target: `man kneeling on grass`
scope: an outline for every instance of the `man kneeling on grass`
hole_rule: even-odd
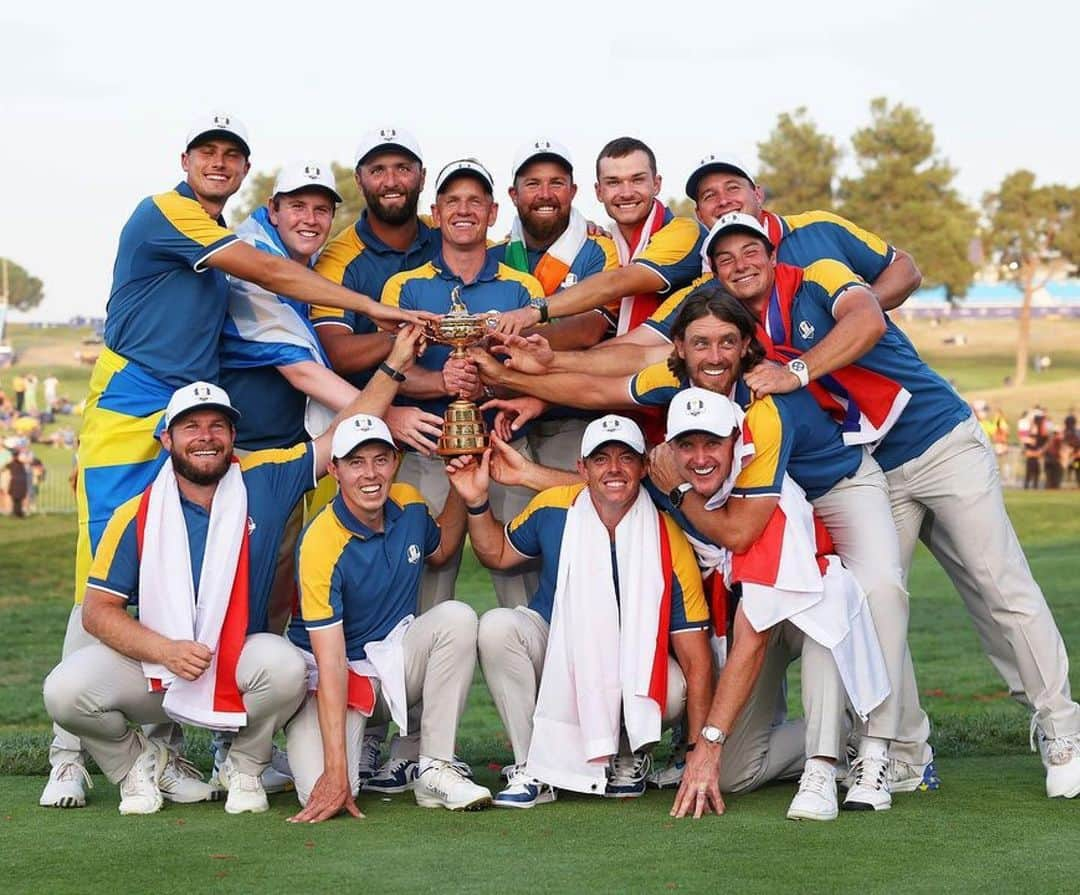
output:
[[[344,420],[334,432],[329,471],[339,484],[339,495],[315,517],[302,536],[298,556],[300,606],[287,635],[306,657],[309,671],[308,697],[286,731],[290,761],[302,810],[290,820],[301,822],[323,821],[343,811],[361,817],[354,800],[359,790],[360,755],[367,718],[394,722],[407,734],[419,713],[419,774],[412,787],[418,805],[456,810],[484,808],[491,803],[491,792],[468,779],[453,761],[456,732],[473,677],[476,659],[477,616],[471,606],[451,599],[415,617],[424,565],[440,566],[458,553],[465,530],[464,503],[452,492],[437,522],[432,518],[422,495],[411,485],[393,482],[401,456],[383,420],[363,414]]]
[[[586,481],[543,490],[506,528],[489,512],[488,497],[491,452],[479,462],[457,459],[450,464],[451,483],[467,504],[470,539],[481,562],[491,568],[510,568],[537,557],[542,561],[539,587],[528,607],[492,609],[480,621],[479,650],[485,678],[513,746],[515,761],[507,786],[494,800],[497,807],[527,808],[555,799],[555,787],[616,798],[641,796],[651,766],[649,748],[660,739],[662,721],[672,722],[686,710],[692,731],[701,730],[712,688],[712,661],[707,637],[708,611],[694,554],[675,521],[657,510],[640,485],[645,473],[645,440],[638,426],[627,418],[609,415],[592,422],[584,432],[577,469]]]

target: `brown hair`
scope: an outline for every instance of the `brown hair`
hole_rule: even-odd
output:
[[[632,137],[619,137],[608,142],[599,152],[596,162],[596,174],[598,181],[600,176],[600,161],[605,158],[624,158],[635,152],[640,151],[646,154],[649,162],[651,173],[655,177],[657,173],[657,166],[655,154],[650,147],[640,140]]]
[[[750,339],[747,354],[742,358],[741,367],[744,373],[754,367],[765,358],[765,350],[756,337],[756,323],[750,312],[739,300],[727,293],[718,282],[708,282],[697,287],[686,296],[672,325],[670,336],[672,341],[684,339],[686,331],[690,324],[699,319],[710,316],[736,326],[742,337]],[[674,350],[668,361],[668,366],[672,373],[681,380],[687,377],[687,368],[684,360]]]

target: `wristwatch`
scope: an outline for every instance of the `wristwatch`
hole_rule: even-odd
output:
[[[539,297],[530,299],[529,305],[538,311],[540,316],[539,322],[542,324],[548,322],[550,318],[547,298]]]
[[[706,724],[702,729],[700,733],[701,738],[710,744],[717,745],[723,745],[727,738],[727,734],[719,728],[711,725]]]
[[[796,358],[788,362],[787,368],[799,381],[801,387],[806,387],[809,383],[809,372],[807,364],[800,359]]]
[[[692,490],[692,484],[683,482],[669,492],[668,497],[672,505],[676,509],[680,507],[686,493]]]

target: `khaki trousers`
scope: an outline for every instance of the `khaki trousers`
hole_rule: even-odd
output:
[[[905,574],[910,567],[916,541],[922,540],[950,577],[961,596],[988,654],[1012,690],[1021,689],[1041,728],[1049,737],[1080,734],[1080,707],[1071,699],[1067,651],[1045,597],[1037,584],[1006,511],[992,446],[974,416],[967,418],[916,458],[886,473]],[[912,741],[918,732],[917,713],[909,714],[911,694],[905,688],[902,741]]]
[[[129,724],[172,724],[162,707],[163,693],[149,692],[140,662],[123,655],[99,642],[70,653],[47,677],[44,687],[45,707],[55,722],[76,736],[112,783],[125,778],[141,751],[140,740]],[[258,776],[270,761],[273,733],[284,725],[302,702],[307,672],[302,655],[282,637],[270,634],[249,635],[240,654],[236,676],[247,715],[247,725],[236,734],[230,753],[240,772]]]
[[[439,457],[426,457],[414,452],[406,452],[403,458],[395,480],[413,485],[421,492],[435,516],[439,515],[445,505],[451,487],[445,472],[445,461]],[[538,585],[538,563],[529,562],[511,571],[489,570],[499,605],[509,607],[528,604]],[[423,575],[418,610],[421,614],[440,602],[455,599],[455,585],[461,564],[461,548],[440,569],[426,568]],[[508,522],[522,511],[534,494],[531,490],[520,487],[506,487],[492,481],[490,489],[490,501],[492,512],[503,523]],[[525,439],[521,438],[510,445],[531,460],[531,455]]]
[[[564,418],[560,419],[540,420],[533,423],[526,436],[529,447],[536,462],[548,467],[575,472],[580,454],[582,437],[590,420],[578,418]]]
[[[901,728],[902,693],[911,693],[907,728],[916,742],[924,744],[929,734],[929,722],[918,701],[918,690],[907,644],[909,604],[900,549],[892,514],[888,482],[876,461],[864,450],[862,463],[853,477],[842,480],[827,493],[813,501],[814,508],[832,537],[837,553],[865,593],[884,658],[891,687],[890,696],[867,718],[866,731],[869,735],[888,740],[898,739]]]
[[[406,698],[410,711],[409,718],[410,730],[414,721],[414,710],[419,708],[419,753],[430,758],[449,761],[453,758],[458,725],[466,703],[476,663],[477,615],[468,604],[447,600],[419,616],[409,626],[403,638]],[[300,710],[286,728],[288,756],[300,803],[304,806],[324,768],[323,744],[318,719],[317,694],[309,694]],[[346,752],[351,786],[354,797],[359,791],[359,757],[368,720],[358,710],[346,709]],[[371,723],[384,724],[390,721],[389,707],[380,692]]]

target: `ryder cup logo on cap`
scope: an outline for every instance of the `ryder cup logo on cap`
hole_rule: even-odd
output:
[[[698,189],[700,181],[704,176],[715,171],[732,173],[742,177],[749,181],[752,187],[757,187],[750,167],[742,162],[737,156],[723,153],[712,153],[701,159],[687,180],[685,189],[688,197],[696,203],[698,198]]]
[[[475,158],[465,158],[453,161],[444,166],[437,176],[435,185],[436,195],[440,194],[449,181],[459,176],[470,176],[482,182],[489,193],[493,194],[494,188],[494,180],[487,168]]]
[[[666,440],[670,441],[682,435],[692,432],[703,432],[726,438],[738,429],[738,421],[734,405],[726,396],[698,387],[691,387],[680,392],[673,398],[668,410]]]
[[[205,409],[217,409],[222,411],[234,422],[239,419],[240,413],[233,407],[226,391],[218,386],[207,382],[200,381],[182,387],[176,390],[171,397],[164,414],[163,424],[166,429],[186,412]]]
[[[337,427],[332,438],[331,455],[332,459],[337,460],[346,456],[357,447],[369,441],[380,441],[396,449],[391,433],[383,420],[377,417],[366,414],[358,414],[343,420]]]
[[[515,154],[511,175],[511,179],[515,179],[523,167],[534,159],[554,159],[562,162],[572,175],[573,169],[572,158],[568,149],[560,142],[544,138],[538,138],[521,146]]]
[[[330,166],[308,160],[288,163],[280,170],[274,184],[272,195],[287,194],[310,188],[320,188],[330,193],[336,203],[344,201],[336,188],[336,183]]]
[[[607,415],[589,423],[583,435],[581,449],[581,458],[586,459],[605,443],[616,442],[623,444],[639,454],[644,454],[646,449],[645,440],[640,428],[633,420],[617,415]]]
[[[354,155],[354,169],[364,162],[370,155],[379,150],[397,150],[402,151],[414,157],[418,162],[422,162],[421,150],[418,141],[410,132],[397,127],[384,127],[366,132],[361,138]]]
[[[775,247],[766,228],[756,217],[740,212],[733,212],[724,215],[717,219],[704,241],[701,251],[701,257],[707,265],[711,265],[712,248],[716,240],[722,235],[729,232],[743,232],[762,237],[771,249]]]
[[[250,155],[250,149],[246,129],[242,123],[232,115],[221,113],[212,113],[198,119],[188,130],[185,146],[185,151],[190,150],[194,145],[216,137],[222,137],[233,140],[241,145],[245,155]]]

